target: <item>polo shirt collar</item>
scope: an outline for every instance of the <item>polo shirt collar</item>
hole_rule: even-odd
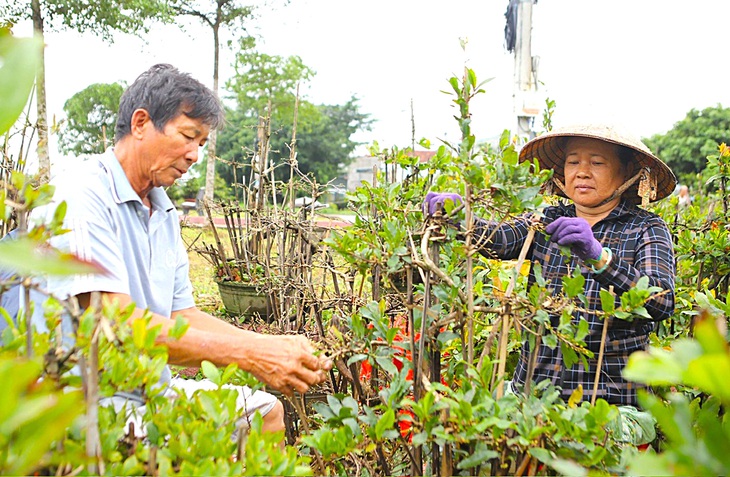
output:
[[[100,156],[100,161],[110,178],[111,189],[114,200],[118,204],[135,201],[141,203],[140,197],[132,187],[119,161],[114,153],[113,148],[109,148],[104,154]],[[167,195],[162,188],[156,187],[151,190],[149,194],[150,200],[153,207],[169,212],[175,208]]]

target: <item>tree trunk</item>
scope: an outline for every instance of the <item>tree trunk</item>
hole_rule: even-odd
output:
[[[36,87],[37,121],[36,126],[38,135],[37,152],[39,164],[39,178],[42,183],[48,183],[50,176],[50,159],[48,149],[48,135],[46,97],[45,78],[45,48],[41,55],[36,78]],[[43,19],[41,11],[40,0],[32,0],[31,3],[33,23],[35,34],[39,36],[43,45],[45,45]]]
[[[211,130],[207,144],[207,162],[205,188],[204,196],[206,201],[212,201],[214,196],[214,187],[216,168],[216,149],[217,131]],[[213,85],[213,91],[217,98],[218,95],[219,71],[219,36],[220,14],[220,8],[217,14],[216,22],[213,28],[214,50]]]

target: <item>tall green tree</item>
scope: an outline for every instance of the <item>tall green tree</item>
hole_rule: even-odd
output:
[[[213,44],[213,91],[218,95],[219,85],[219,69],[221,38],[221,29],[226,28],[233,34],[245,30],[246,23],[254,18],[255,5],[246,4],[238,0],[169,0],[172,11],[177,15],[193,17],[211,29]],[[207,162],[205,186],[205,199],[210,200],[214,197],[217,144],[217,133],[214,129],[210,134],[207,144]]]
[[[678,122],[665,134],[657,134],[645,140],[647,145],[680,176],[701,172],[707,164],[707,156],[715,154],[719,143],[730,143],[730,108],[724,108],[719,104],[714,107],[710,107],[700,110],[693,109],[688,112],[685,118]]]
[[[23,20],[32,20],[35,32],[44,45],[46,32],[68,30],[93,33],[112,43],[114,31],[137,34],[148,32],[148,19],[161,19],[167,22],[171,18],[165,2],[161,0],[109,0],[99,1],[77,0],[32,0],[23,1],[0,2],[0,22],[13,24]],[[50,176],[50,158],[48,150],[48,137],[45,62],[45,54],[42,55],[36,78],[37,130],[38,134],[37,155],[38,153],[40,178],[42,182],[46,182]]]
[[[276,55],[270,55],[256,51],[254,38],[246,37],[239,40],[239,48],[234,61],[234,75],[226,84],[227,90],[231,92],[236,100],[240,110],[246,113],[261,116],[267,113],[273,119],[292,118],[296,100],[297,86],[304,84],[313,78],[315,74],[314,70],[305,65],[299,56],[284,57]],[[306,108],[300,112],[306,115]]]
[[[367,114],[360,112],[357,98],[353,96],[349,101],[341,105],[313,105],[316,114],[304,115],[297,125],[297,159],[299,168],[302,173],[310,175],[316,179],[318,183],[325,183],[339,176],[343,171],[343,167],[349,164],[351,160],[351,154],[360,143],[353,140],[353,136],[356,132],[369,129],[371,122]],[[286,146],[291,140],[292,134],[292,123],[282,123],[280,131],[276,138],[278,142],[273,145],[280,150],[287,151]]]
[[[120,99],[125,87],[119,83],[106,84],[101,82],[91,85],[69,98],[64,105],[64,111],[67,117],[65,125],[59,130],[59,149],[66,154],[72,153],[80,155],[99,153],[103,152],[113,140],[115,127]]]
[[[306,101],[301,102],[297,124],[297,141],[296,146],[298,167],[301,172],[309,175],[321,184],[337,177],[351,160],[351,154],[359,144],[351,138],[357,131],[369,129],[371,121],[367,114],[360,112],[357,100],[355,96],[343,105],[316,105]],[[237,109],[228,111],[226,126],[220,130],[218,173],[229,183],[241,183],[242,175],[248,180],[251,169],[247,167],[256,148],[258,117],[249,111]],[[272,131],[270,141],[271,157],[275,164],[284,164],[289,156],[289,147],[292,137],[293,115],[280,114],[272,123]],[[275,173],[277,180],[288,180],[290,167],[277,167]],[[233,167],[236,167],[236,174],[234,178]]]
[[[275,162],[278,158],[287,159],[292,138],[297,87],[309,81],[315,73],[297,56],[284,57],[262,53],[255,50],[253,41],[249,38],[242,40],[234,64],[235,74],[226,85],[236,102],[236,108],[227,113],[227,126],[220,131],[219,156],[224,160],[218,171],[230,182],[234,180],[232,164],[248,164],[258,142],[257,127],[261,116],[269,116],[271,120],[271,157]],[[355,132],[370,127],[369,116],[360,112],[357,100],[354,96],[345,105],[316,105],[306,100],[300,100],[297,115],[297,160],[300,171],[313,176],[320,184],[338,176],[342,165],[349,163],[351,153],[358,144],[351,138]],[[276,178],[283,180],[288,179],[289,167],[276,168]],[[246,168],[236,173],[235,181],[241,183],[241,174],[248,176]]]

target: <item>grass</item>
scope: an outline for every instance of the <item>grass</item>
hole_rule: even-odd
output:
[[[193,293],[197,306],[207,312],[217,314],[221,306],[221,301],[217,286],[214,280],[214,270],[212,266],[205,258],[195,251],[195,247],[201,247],[203,242],[210,244],[215,243],[212,232],[209,227],[182,227],[182,234],[183,240],[188,250],[188,255],[190,263],[190,269],[189,274],[193,287]]]

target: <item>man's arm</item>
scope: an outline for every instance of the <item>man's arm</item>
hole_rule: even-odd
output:
[[[318,358],[313,354],[314,350],[308,339],[301,335],[266,335],[240,329],[194,307],[173,312],[173,318],[181,316],[187,319],[190,325],[188,331],[179,339],[168,339],[168,332],[175,322],[169,318],[152,313],[151,325],[160,325],[161,331],[158,342],[167,346],[170,364],[185,366],[199,366],[204,359],[220,366],[236,363],[239,368],[249,372],[266,384],[289,395],[295,390],[302,393],[307,391],[310,386],[325,381],[326,371],[332,367],[331,361]],[[132,301],[129,295],[114,293],[103,293],[104,299],[119,302],[120,307],[128,306]],[[137,308],[131,318],[138,318],[144,316],[145,310]],[[82,306],[88,304],[88,294],[78,297]]]

